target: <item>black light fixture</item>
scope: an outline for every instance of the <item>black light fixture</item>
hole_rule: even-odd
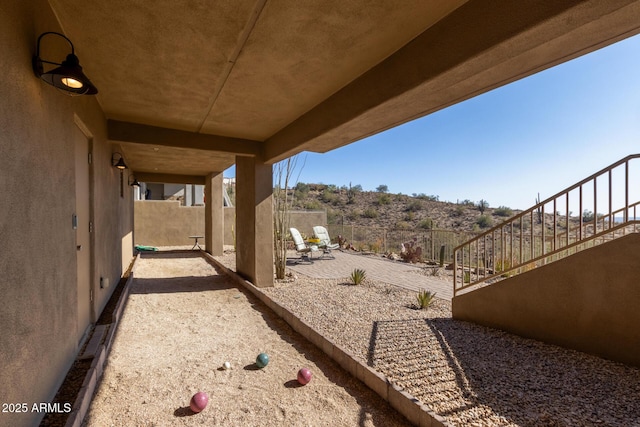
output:
[[[130,177],[129,178],[129,185],[133,187],[140,187],[140,183],[138,181],[135,177],[136,176],[132,176]]]
[[[127,169],[128,168],[124,161],[123,157],[121,153],[115,152],[117,153],[113,153],[112,158],[112,166],[113,166],[121,170]]]
[[[36,75],[47,83],[55,87],[67,95],[94,95],[98,93],[97,89],[82,71],[78,58],[74,52],[74,47],[71,41],[65,35],[55,32],[46,32],[38,36],[36,53],[33,59],[33,68]],[[60,36],[66,40],[71,47],[71,53],[67,55],[66,59],[60,63],[44,60],[40,58],[40,44],[41,40],[44,36],[50,34]],[[49,71],[44,72],[44,63],[60,66]]]

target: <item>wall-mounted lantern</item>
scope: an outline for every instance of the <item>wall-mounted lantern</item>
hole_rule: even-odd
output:
[[[74,47],[71,41],[65,35],[55,32],[45,32],[38,37],[37,44],[36,53],[32,61],[33,68],[37,77],[68,95],[74,96],[83,95],[93,95],[98,93],[97,89],[83,72],[78,59],[74,52]],[[55,35],[64,38],[69,44],[71,48],[71,53],[67,55],[66,59],[60,63],[45,60],[40,57],[40,47],[41,39],[47,35]],[[45,62],[47,64],[58,65],[58,67],[45,72],[44,67]]]
[[[127,169],[128,168],[125,162],[121,153],[115,152],[117,153],[113,153],[112,158],[112,166],[113,166],[121,170]]]

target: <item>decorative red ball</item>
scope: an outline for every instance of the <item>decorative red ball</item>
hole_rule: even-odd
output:
[[[305,385],[310,382],[312,378],[312,374],[310,370],[307,368],[302,368],[298,371],[297,378],[298,382],[303,385]]]
[[[190,407],[193,412],[198,413],[205,409],[208,403],[208,395],[203,392],[197,392],[191,399],[190,403]]]

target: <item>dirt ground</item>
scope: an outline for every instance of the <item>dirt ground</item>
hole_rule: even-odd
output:
[[[409,423],[377,395],[347,373],[248,293],[241,289],[197,254],[159,253],[142,257],[137,264],[131,293],[114,342],[103,377],[84,422],[83,426],[167,426],[172,425],[253,426],[405,426]],[[190,397],[200,390],[209,394],[209,403],[205,410],[195,415],[189,408]],[[313,381],[302,387],[296,380],[297,370],[308,367],[313,373]],[[264,369],[255,366],[256,355],[266,352],[271,359]],[[221,368],[225,360],[231,363],[231,370]]]

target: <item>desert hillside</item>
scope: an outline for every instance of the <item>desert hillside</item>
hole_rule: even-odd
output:
[[[382,227],[388,229],[440,229],[460,231],[480,231],[497,224],[519,212],[503,206],[499,207],[488,206],[487,202],[482,200],[473,201],[465,200],[458,203],[440,202],[437,197],[424,194],[405,195],[401,194],[392,194],[384,191],[384,186],[377,191],[363,191],[359,186],[351,187],[338,187],[334,185],[298,183],[295,189],[289,191],[289,196],[293,198],[293,210],[326,210],[329,224],[346,224],[360,226]]]

